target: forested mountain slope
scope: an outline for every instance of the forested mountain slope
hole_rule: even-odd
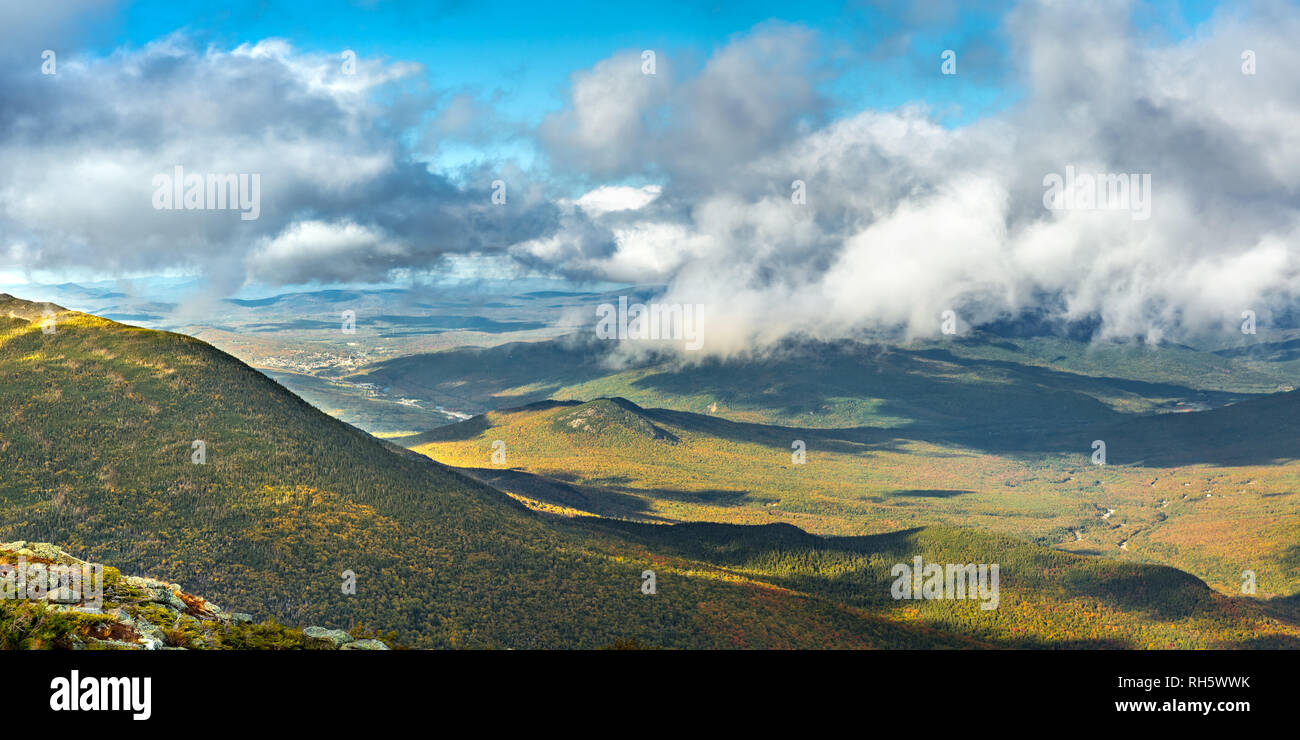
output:
[[[37,322],[44,307],[0,297],[0,540],[54,541],[93,560],[184,585],[221,603],[260,605],[258,616],[346,629],[360,622],[418,646],[521,647],[598,647],[625,640],[664,646],[723,647],[739,642],[756,647],[897,646],[913,642],[917,630],[742,579],[682,575],[692,567],[614,540],[545,521],[496,491],[423,458],[402,452],[319,412],[263,375],[196,339],[123,325],[75,312],[59,312],[54,333],[44,333]],[[641,594],[642,571],[653,566],[658,573],[658,594]],[[355,594],[344,593],[345,570],[356,574]],[[716,628],[719,613],[728,614],[726,634]],[[196,440],[203,441],[204,462],[196,464]],[[960,640],[928,638],[934,644],[959,644]]]

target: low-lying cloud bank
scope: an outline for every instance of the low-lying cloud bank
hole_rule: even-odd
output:
[[[767,68],[724,61],[747,52],[725,49],[700,76],[649,100],[639,118],[622,109],[628,102],[582,95],[586,87],[613,89],[636,85],[636,68],[599,66],[577,78],[569,120],[613,120],[625,135],[583,137],[584,126],[564,128],[562,147],[608,166],[607,151],[651,153],[652,161],[624,161],[613,175],[649,169],[667,177],[662,194],[651,206],[617,216],[615,249],[567,256],[568,264],[616,278],[667,282],[666,302],[711,304],[707,348],[726,354],[800,330],[827,337],[899,328],[921,336],[940,333],[942,311],[953,310],[965,325],[1033,311],[1066,320],[1101,319],[1100,335],[1155,339],[1200,332],[1237,331],[1243,311],[1255,311],[1263,327],[1274,312],[1295,302],[1300,283],[1300,79],[1295,75],[1300,9],[1286,4],[1260,4],[1216,17],[1195,36],[1176,43],[1156,43],[1132,27],[1128,2],[1027,3],[1008,14],[1009,55],[1024,90],[1023,101],[1004,113],[955,130],[934,124],[924,107],[864,112],[797,134],[789,100],[798,100],[803,71],[796,63]],[[1134,188],[1127,209],[1103,196],[1094,209],[1077,197],[1072,210],[1047,208],[1048,175],[1125,175]],[[755,116],[759,130],[727,147],[712,146],[724,125],[709,114],[760,109],[775,109]],[[727,102],[698,107],[691,90],[703,88],[742,96]],[[776,57],[797,60],[800,39],[777,34],[789,47]],[[806,204],[793,203],[795,179],[805,186]],[[681,123],[652,129],[641,121],[666,119]],[[1243,73],[1245,51],[1253,52],[1254,74]],[[777,41],[761,38],[736,41],[771,48]],[[778,110],[785,120],[764,129]]]
[[[1031,311],[1066,320],[1100,319],[1100,335],[1157,339],[1237,329],[1243,310],[1257,313],[1261,328],[1300,297],[1300,48],[1300,8],[1285,2],[1231,4],[1187,38],[1172,42],[1136,27],[1132,3],[1108,0],[1092,3],[1025,2],[1006,14],[1007,56],[1022,95],[1013,108],[956,129],[941,126],[923,105],[838,116],[823,84],[833,72],[814,33],[798,26],[762,25],[719,49],[695,72],[660,57],[655,75],[645,75],[640,50],[619,53],[573,76],[570,101],[530,132],[547,164],[529,171],[496,162],[450,177],[429,172],[403,136],[446,100],[406,64],[361,59],[349,76],[335,58],[301,54],[275,40],[225,51],[192,49],[181,36],[95,61],[65,60],[55,76],[41,76],[35,64],[3,66],[0,95],[15,103],[0,110],[0,267],[134,269],[193,264],[229,282],[371,279],[433,268],[446,253],[510,254],[523,268],[574,277],[667,285],[662,302],[708,305],[704,353],[727,354],[770,343],[793,331],[830,339],[878,329],[937,335],[946,309],[970,326]],[[190,171],[262,173],[261,216],[249,222],[230,212],[151,209],[151,177],[178,164]],[[1099,174],[1100,191],[1077,189],[1055,209],[1046,194],[1052,175],[1076,184]],[[492,112],[455,98],[460,131]],[[562,198],[556,182],[590,184],[583,198]]]

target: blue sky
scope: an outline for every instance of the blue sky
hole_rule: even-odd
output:
[[[816,31],[832,71],[822,88],[834,102],[831,115],[848,115],[866,108],[887,109],[922,101],[945,126],[958,126],[1006,108],[1020,98],[1020,91],[1005,72],[1008,48],[999,26],[1010,3],[1000,1],[923,3],[766,0],[668,3],[489,0],[482,1],[330,0],[286,4],[251,0],[215,4],[201,0],[144,0],[130,3],[104,27],[97,44],[101,54],[123,45],[139,46],[179,30],[200,41],[227,48],[272,37],[288,39],[299,50],[326,53],[352,49],[358,56],[422,62],[435,89],[469,93],[489,101],[503,115],[531,126],[564,104],[570,76],[623,49],[652,49],[688,70],[698,68],[715,50],[761,23],[788,22]],[[1135,23],[1176,41],[1208,17],[1216,4],[1211,0],[1180,0],[1144,4],[1135,11]],[[451,169],[485,154],[469,144],[447,143],[432,166]],[[530,142],[497,143],[488,155],[514,157],[528,167],[536,158]],[[961,83],[937,73],[944,49],[960,51]]]
[[[655,3],[506,0],[423,2],[371,0],[318,0],[308,3],[272,3],[250,0],[214,4],[203,0],[145,0],[126,5],[110,38],[100,39],[101,49],[124,43],[139,45],[180,29],[202,39],[229,46],[270,37],[284,37],[303,50],[326,52],[351,48],[360,55],[419,61],[428,67],[431,82],[442,87],[504,91],[503,105],[512,113],[535,121],[542,112],[560,107],[569,75],[623,49],[653,49],[697,63],[734,36],[764,22],[783,21],[807,26],[823,36],[827,52],[845,55],[843,77],[832,87],[846,107],[891,107],[908,101],[927,100],[937,107],[958,103],[971,109],[960,121],[1011,101],[1015,92],[999,89],[1005,79],[991,74],[976,90],[944,84],[937,72],[941,50],[985,45],[1003,54],[1007,51],[997,25],[1010,3],[992,1],[957,3],[931,13],[906,8],[908,3],[845,2],[841,0]],[[1135,20],[1177,40],[1210,15],[1217,3],[1210,0],[1147,3],[1137,11]],[[901,34],[908,38],[905,57],[873,55],[873,48]]]
[[[429,80],[435,87],[495,95],[500,111],[531,124],[563,104],[570,76],[623,49],[652,49],[689,69],[703,63],[711,52],[759,24],[785,21],[817,30],[840,73],[828,87],[845,111],[867,107],[888,107],[923,99],[938,108],[959,104],[968,110],[951,120],[964,121],[1015,98],[991,76],[978,85],[946,85],[937,73],[941,50],[974,43],[1005,51],[997,29],[1002,3],[971,3],[971,8],[918,25],[866,3],[772,1],[695,3],[515,2],[364,2],[334,0],[306,3],[233,2],[216,9],[208,2],[147,0],[128,5],[113,39],[101,39],[102,52],[122,43],[140,45],[177,30],[225,47],[272,37],[285,38],[303,51],[333,52],[351,48],[361,56],[417,61],[427,66]],[[873,55],[873,47],[903,32],[913,36],[906,50],[915,58]]]

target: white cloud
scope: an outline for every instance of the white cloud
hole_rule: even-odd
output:
[[[390,236],[356,245],[349,280],[382,280],[397,269],[430,269],[445,252],[498,252],[553,228],[558,210],[526,173],[506,168],[466,172],[463,187],[427,170],[403,141],[403,134],[438,97],[421,82],[415,65],[359,58],[354,74],[344,74],[341,56],[301,53],[282,40],[267,40],[226,51],[213,47],[198,51],[184,35],[171,35],[137,50],[122,50],[104,58],[65,58],[55,75],[37,75],[32,67],[0,66],[0,96],[13,104],[0,109],[0,168],[7,174],[0,186],[0,269],[101,271],[102,275],[179,267],[205,272],[229,289],[244,283],[246,266],[268,283],[337,278],[338,266],[329,260],[315,262],[307,249],[288,250],[286,239],[320,236],[301,224],[344,223]],[[153,209],[153,177],[180,165],[187,173],[258,174],[261,185],[260,218],[245,221],[231,211]],[[509,177],[512,195],[510,214],[492,210],[487,186],[496,177]],[[394,242],[405,245],[401,254],[389,249]]]
[[[1067,320],[1100,318],[1102,336],[1166,337],[1232,329],[1246,308],[1266,315],[1300,299],[1300,263],[1293,257],[1300,230],[1300,79],[1289,72],[1300,67],[1300,8],[1270,1],[1225,12],[1182,41],[1156,43],[1132,24],[1130,2],[1084,3],[1024,2],[1010,14],[1006,25],[1025,97],[1008,111],[954,130],[937,125],[921,105],[888,112],[866,111],[807,129],[819,111],[819,100],[778,79],[772,95],[763,84],[696,95],[711,75],[736,81],[771,69],[752,53],[780,44],[759,32],[719,51],[698,79],[677,81],[660,95],[681,125],[592,146],[618,146],[623,157],[639,156],[635,167],[625,160],[621,174],[666,173],[660,197],[633,217],[611,213],[594,216],[614,233],[617,248],[564,254],[564,265],[585,275],[668,284],[663,300],[712,304],[707,351],[733,353],[796,331],[839,337],[870,328],[937,334],[942,310],[952,308],[969,324],[1038,311]],[[1071,166],[1083,172],[1150,174],[1152,217],[1143,222],[1120,210],[1050,211],[1043,207],[1043,177]],[[602,157],[565,141],[551,153],[577,166]],[[1254,76],[1241,74],[1240,52],[1255,49],[1261,65]],[[796,178],[806,184],[807,203],[792,204],[790,185]],[[590,102],[574,97],[575,112]]]
[[[660,195],[662,188],[658,185],[648,185],[638,188],[627,186],[605,186],[597,188],[581,196],[575,203],[591,216],[599,216],[611,212],[641,209],[653,201]]]
[[[374,273],[370,263],[378,262],[386,266],[399,266],[409,254],[408,248],[392,239],[377,229],[349,222],[329,223],[318,221],[304,221],[292,224],[274,238],[264,239],[246,258],[247,278],[273,283],[304,283],[314,280],[328,280],[331,276],[342,283],[351,280],[358,274]]]

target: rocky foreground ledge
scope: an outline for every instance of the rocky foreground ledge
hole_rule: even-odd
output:
[[[388,644],[372,637],[316,626],[298,629],[270,622],[257,622],[250,614],[226,611],[204,598],[183,591],[178,584],[122,574],[116,568],[94,566],[48,543],[18,541],[0,544],[0,649],[158,649],[389,650]],[[95,576],[76,580],[94,571]]]

